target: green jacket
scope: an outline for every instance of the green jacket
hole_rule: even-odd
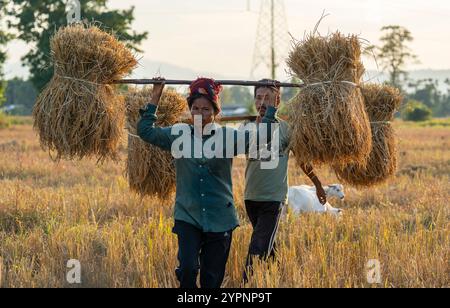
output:
[[[200,153],[199,158],[175,158],[176,178],[176,186],[175,219],[186,222],[198,228],[204,232],[224,232],[232,230],[239,226],[239,222],[234,204],[232,184],[232,168],[233,158],[206,158],[204,153]],[[157,119],[156,112],[158,108],[150,103],[146,108],[141,110],[141,118],[138,124],[137,131],[141,139],[166,151],[172,151],[172,146],[182,134],[189,130],[192,144],[196,138],[193,133],[193,126],[185,124],[178,124],[172,127],[156,127],[155,123]],[[224,137],[230,133],[233,137],[234,156],[247,153],[249,149],[249,143],[248,132],[244,132],[245,144],[244,153],[235,150],[240,132],[232,128],[219,126],[217,125],[210,136],[203,136],[202,145],[212,138],[217,138],[221,132]],[[269,107],[263,122],[270,123],[275,122],[276,109]],[[191,146],[191,157],[194,157],[195,146]],[[222,151],[227,152],[227,144],[225,143]],[[180,133],[172,134],[173,129]]]

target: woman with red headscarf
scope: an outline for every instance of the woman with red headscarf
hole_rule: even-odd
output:
[[[234,138],[233,147],[237,146],[238,131],[231,128],[220,126],[214,122],[221,111],[219,95],[222,88],[212,79],[200,78],[191,84],[188,102],[194,125],[180,124],[176,127],[155,127],[157,107],[164,87],[164,83],[154,86],[151,101],[145,109],[141,110],[141,119],[138,124],[138,134],[144,141],[159,147],[164,150],[171,151],[175,158],[176,180],[175,224],[173,230],[178,238],[179,249],[178,256],[180,265],[175,272],[182,288],[196,288],[198,273],[200,269],[200,283],[202,288],[220,288],[224,278],[226,264],[229,256],[233,232],[239,225],[233,198],[232,181],[232,167],[233,157],[222,156],[210,158],[203,153],[193,153],[198,150],[194,145],[190,147],[190,155],[179,158],[174,155],[173,144],[181,135],[175,131],[189,133],[188,137],[192,144],[200,142],[202,146],[218,137],[223,142],[223,138],[231,133]],[[262,122],[269,123],[275,123],[276,103],[279,95],[273,94],[268,101],[267,112]],[[249,150],[250,139],[246,137],[245,152]],[[233,149],[233,155],[242,154]],[[225,144],[222,151],[227,152]]]

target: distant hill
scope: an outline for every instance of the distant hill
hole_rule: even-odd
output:
[[[168,79],[194,79],[198,77],[213,77],[217,79],[226,79],[226,77],[221,74],[217,74],[212,72],[197,71],[193,69],[179,66],[168,63],[162,62],[158,62],[144,59],[140,61],[140,66],[133,71],[132,78],[152,78],[156,76],[162,76]]]
[[[198,77],[213,77],[217,79],[247,79],[243,76],[235,76],[231,74],[222,74],[215,72],[211,72],[197,71],[191,68],[176,65],[168,63],[142,59],[138,68],[133,71],[132,78],[151,78],[158,75],[173,79],[194,79]],[[425,70],[417,70],[411,71],[409,77],[414,80],[425,79],[437,79],[440,83],[440,89],[444,91],[448,88],[444,85],[444,81],[448,78],[450,78],[450,69],[442,70],[434,70],[429,69]],[[28,74],[28,70],[17,63],[7,63],[4,69],[6,78],[11,79],[16,76],[18,77],[27,78]],[[364,79],[376,82],[385,82],[389,77],[385,74],[374,71],[368,71]]]
[[[217,74],[212,72],[196,71],[192,69],[163,62],[150,61],[145,59],[140,61],[140,65],[135,69],[130,77],[133,78],[151,78],[160,75],[166,78],[177,79],[194,79],[200,76],[203,77],[214,77],[218,79],[226,79],[226,77],[221,74]],[[24,78],[28,78],[29,72],[27,68],[22,66],[19,62],[10,63],[10,62],[5,64],[4,70],[6,79],[12,79],[15,77]]]

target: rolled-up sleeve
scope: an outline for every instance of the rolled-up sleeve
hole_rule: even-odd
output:
[[[156,146],[164,150],[169,151],[171,150],[172,144],[175,138],[171,133],[172,131],[172,127],[157,127],[155,124],[157,120],[157,106],[152,104],[148,104],[147,106],[139,111],[141,116],[137,126],[137,133],[140,138],[144,141],[148,143]]]

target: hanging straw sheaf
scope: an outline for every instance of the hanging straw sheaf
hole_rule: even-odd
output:
[[[176,185],[176,178],[173,158],[170,152],[164,151],[157,147],[144,142],[137,135],[137,125],[140,118],[139,110],[143,107],[150,101],[152,93],[152,88],[145,88],[141,90],[131,90],[126,97],[127,119],[127,124],[129,132],[128,145],[128,155],[126,171],[128,177],[130,189],[142,196],[153,196],[162,200],[169,199],[175,191]],[[186,99],[176,92],[171,90],[166,90],[162,96],[158,108],[156,126],[163,127],[171,126],[182,121],[184,115],[188,110]]]
[[[350,164],[346,166],[334,166],[337,177],[345,183],[358,187],[370,187],[384,183],[386,181],[396,173],[398,165],[397,144],[396,135],[393,126],[389,121],[392,121],[396,112],[399,108],[403,99],[399,90],[386,85],[369,84],[362,86],[362,92],[365,100],[366,108],[370,118],[372,127],[372,132],[373,146],[365,167],[358,166],[354,164]]]
[[[364,165],[370,152],[372,144],[371,135],[371,128],[361,92],[359,86],[364,70],[361,60],[361,45],[357,36],[345,36],[339,33],[335,33],[327,37],[312,35],[299,42],[295,42],[287,62],[293,74],[307,85],[290,103],[289,121],[292,129],[291,147],[299,163],[312,163],[316,165],[329,164],[344,165],[350,163]]]
[[[362,48],[360,40],[356,35],[346,36],[338,32],[326,36],[321,36],[313,34],[305,37],[303,41],[293,41],[293,48],[289,55],[287,63],[293,74],[307,84],[319,83],[327,81],[347,81],[359,84],[365,70],[361,60]]]
[[[119,42],[115,37],[94,26],[77,24],[62,28],[55,34],[51,41],[51,48],[54,67],[54,76],[38,98],[33,111],[34,127],[39,134],[41,145],[45,150],[56,153],[56,159],[81,159],[87,157],[95,157],[100,161],[110,158],[116,159],[118,147],[122,136],[125,122],[125,115],[124,98],[116,92],[116,87],[109,85],[115,80],[120,79],[128,75],[137,64],[136,59],[123,43]]]
[[[399,89],[388,85],[374,84],[370,83],[362,85],[362,92],[364,99],[367,111],[371,122],[381,122],[390,121],[394,120],[395,113],[399,110],[403,100],[403,97]]]

